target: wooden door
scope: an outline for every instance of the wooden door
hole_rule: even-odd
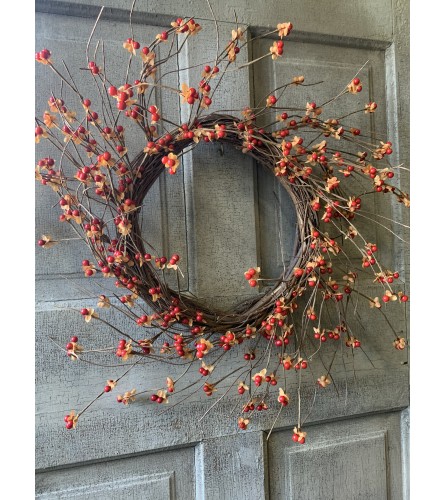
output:
[[[409,399],[407,358],[394,357],[386,323],[364,308],[358,312],[367,332],[367,355],[348,359],[337,381],[338,389],[320,394],[305,423],[308,436],[305,446],[295,445],[290,437],[296,421],[296,408],[290,404],[274,423],[275,412],[261,415],[246,432],[239,431],[234,418],[227,415],[236,395],[200,419],[210,404],[197,394],[164,414],[144,401],[122,408],[113,397],[101,399],[75,432],[66,432],[62,417],[73,407],[84,407],[110,376],[110,369],[69,362],[47,337],[63,345],[71,334],[88,339],[92,331],[77,312],[80,307],[95,304],[79,268],[86,249],[73,244],[65,251],[38,252],[36,263],[36,378],[37,382],[36,453],[37,498],[170,499],[303,499],[308,500],[407,499]],[[181,285],[211,303],[228,307],[255,292],[246,288],[243,271],[257,263],[272,274],[290,254],[293,219],[291,204],[272,176],[240,153],[212,145],[198,148],[185,158],[178,175],[162,177],[151,191],[145,207],[145,230],[166,254],[180,253],[185,274]],[[221,29],[232,30],[235,9],[239,22],[249,24],[251,37],[275,27],[278,22],[293,21],[295,32],[286,43],[286,55],[282,60],[264,59],[250,71],[226,79],[214,109],[236,109],[257,102],[282,80],[303,73],[308,80],[326,80],[316,92],[321,98],[335,94],[367,60],[362,79],[370,99],[379,102],[379,112],[371,122],[362,119],[362,127],[386,133],[394,146],[394,162],[407,164],[408,130],[408,2],[346,0],[342,2],[252,2],[244,1],[215,3],[213,7]],[[71,67],[85,67],[84,49],[99,9],[96,0],[78,2],[37,0],[36,5],[36,50],[47,46]],[[135,38],[150,39],[180,14],[212,19],[206,1],[165,1],[161,3],[150,1],[137,5],[133,18]],[[128,33],[128,9],[131,2],[110,0],[95,35],[106,42],[110,72],[115,68],[114,52],[119,55]],[[36,235],[49,234],[70,237],[71,233],[57,222],[58,211],[49,204],[47,191],[37,186]],[[214,56],[213,21],[201,20],[204,29],[177,61],[180,68],[189,66],[197,53],[203,61]],[[376,230],[375,236],[388,267],[400,269],[406,280],[408,258],[397,238],[382,230]],[[37,110],[44,111],[48,91],[56,82],[42,66],[37,68],[36,92]],[[154,387],[165,375],[155,364],[128,376],[128,388],[147,381]],[[181,111],[176,100],[158,94],[156,104],[179,121]],[[258,40],[253,46],[251,59],[267,50],[270,40]],[[387,205],[388,216],[403,222],[399,207]],[[406,319],[401,315],[392,318],[397,329],[406,330]],[[111,336],[109,330],[100,324],[93,335]],[[228,364],[237,362],[242,353],[229,353]],[[304,105],[310,96],[302,90],[299,98]],[[308,385],[305,395],[309,401],[314,387]],[[41,146],[38,157],[51,153]],[[113,320],[124,327],[121,317]]]

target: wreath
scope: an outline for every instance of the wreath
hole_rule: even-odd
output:
[[[388,160],[392,152],[392,142],[363,136],[362,132],[348,123],[349,117],[325,117],[325,106],[342,97],[356,98],[364,85],[356,74],[332,101],[318,105],[312,101],[294,108],[282,108],[279,101],[285,92],[294,92],[296,102],[299,88],[310,84],[300,75],[272,90],[261,102],[231,115],[212,109],[213,97],[229,68],[242,70],[263,58],[279,59],[284,53],[284,40],[294,28],[290,22],[283,23],[265,37],[277,36],[266,55],[239,66],[237,56],[250,42],[245,40],[247,27],[237,25],[223,49],[219,50],[214,63],[197,64],[202,77],[196,89],[183,80],[180,88],[171,88],[163,83],[163,75],[189,37],[199,36],[201,26],[192,18],[178,18],[145,47],[131,36],[122,45],[129,54],[128,62],[121,58],[126,77],[119,85],[109,80],[96,48],[93,58],[89,55],[94,28],[87,46],[88,66],[74,73],[82,78],[89,72],[98,90],[95,100],[83,95],[73,79],[74,68],[58,68],[48,48],[36,53],[36,61],[47,66],[63,82],[60,96],[51,91],[43,118],[36,118],[35,143],[48,141],[61,152],[58,160],[47,156],[38,161],[35,178],[58,193],[61,223],[69,224],[90,249],[91,256],[79,263],[87,279],[97,274],[115,280],[116,293],[99,295],[97,308],[84,307],[79,311],[87,323],[104,322],[116,335],[116,345],[84,347],[77,336],[72,336],[64,349],[71,360],[81,362],[95,356],[99,350],[116,357],[129,368],[118,378],[107,380],[104,387],[84,409],[65,415],[66,429],[72,429],[92,403],[123,384],[126,373],[151,359],[164,360],[167,366],[165,386],[154,391],[127,389],[116,397],[125,406],[144,394],[154,403],[164,404],[186,389],[167,372],[170,363],[196,366],[199,374],[192,386],[201,386],[207,396],[214,394],[225,379],[216,376],[226,351],[241,348],[244,352],[241,376],[230,387],[240,395],[238,428],[246,429],[252,416],[277,404],[280,409],[297,398],[286,387],[286,378],[300,378],[326,343],[342,343],[350,350],[362,349],[362,342],[354,333],[348,319],[358,300],[364,300],[382,315],[392,302],[405,303],[409,297],[392,289],[400,273],[384,268],[377,258],[378,247],[361,234],[353,220],[361,216],[363,200],[374,193],[394,195],[398,201],[409,207],[409,197],[390,180],[404,171],[403,166],[392,166]],[[146,196],[161,175],[177,173],[183,156],[201,143],[219,143],[242,151],[276,176],[294,204],[296,223],[292,258],[279,277],[264,277],[254,263],[245,273],[246,287],[260,287],[260,294],[226,311],[214,310],[205,303],[166,278],[182,273],[180,255],[159,256],[143,234],[140,218]],[[187,121],[178,125],[153,104],[155,90],[176,93],[188,115]],[[381,297],[369,297],[360,289],[358,275],[364,271],[383,288]],[[136,336],[113,325],[105,317],[109,307],[124,316],[128,326],[137,325],[141,334]],[[144,141],[138,153],[127,150],[126,134],[136,129],[143,133]],[[323,389],[333,382],[332,364],[322,373],[315,374],[318,387]],[[293,441],[305,443],[299,404]],[[77,100],[81,113],[67,107],[63,93],[67,89]],[[62,241],[44,234],[37,244],[47,249]],[[392,329],[395,350],[404,350],[407,341]],[[373,114],[378,107],[374,101],[360,106],[356,113]],[[138,60],[141,67],[138,79],[129,84],[129,70]],[[334,309],[336,321],[326,325],[323,310]],[[160,57],[159,47],[170,44],[167,56]],[[350,258],[360,257],[362,269],[357,269]],[[257,346],[262,346],[261,355],[255,356]]]

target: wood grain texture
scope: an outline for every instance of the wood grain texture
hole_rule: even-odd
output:
[[[189,500],[195,497],[195,484],[194,447],[189,447],[170,451],[165,451],[157,453],[96,463],[92,465],[80,465],[76,467],[41,473],[36,475],[36,498],[44,500],[71,499],[121,500],[121,498],[155,500]]]
[[[260,432],[247,433],[206,440],[200,444],[200,455],[202,459],[202,477],[201,492],[197,494],[197,500],[222,500],[247,499],[264,500],[268,498],[267,475],[267,453],[264,433]]]
[[[409,33],[409,2],[405,0],[397,0],[393,2],[394,16],[393,41],[386,51],[385,57],[386,73],[386,95],[388,114],[388,134],[394,137],[393,159],[394,163],[403,165],[409,172],[410,166],[409,152],[410,148],[410,81],[408,76],[410,71],[409,40],[407,33]],[[408,210],[403,210],[402,206],[392,207],[391,217],[402,224],[396,227],[399,238],[394,238],[392,244],[395,259],[402,272],[402,276],[409,286],[410,247],[403,242],[409,241],[410,235],[409,226],[410,216]],[[409,193],[410,179],[407,173],[399,183],[400,189]]]
[[[387,131],[385,85],[385,50],[365,48],[358,42],[355,47],[349,47],[294,41],[287,41],[285,47],[285,53],[283,58],[273,61],[269,58],[262,60],[254,66],[255,98],[257,102],[261,101],[271,88],[277,87],[280,83],[292,81],[293,76],[304,75],[306,84],[318,84],[305,87],[290,86],[280,97],[280,106],[304,109],[307,103],[314,101],[320,106],[338,95],[365,64],[359,76],[363,83],[364,90],[360,94],[344,96],[323,107],[322,119],[342,117],[361,109],[370,101],[376,101],[378,105],[378,112],[368,115],[362,112],[340,121],[346,129],[352,126],[360,129],[365,137],[370,136],[375,142],[383,138]],[[375,225],[369,222],[378,213],[391,213],[393,207],[401,204],[382,196],[373,195],[363,197],[363,216],[357,213],[354,223],[358,230],[364,234],[367,241],[376,242],[379,248],[379,257],[390,267],[394,267],[395,261],[392,250],[394,236],[381,225]],[[272,232],[266,248],[262,248],[268,266],[277,261],[276,255],[280,255],[280,240],[277,234],[277,229],[272,228]],[[261,39],[254,44],[253,57],[257,58],[266,53],[271,43],[271,39]],[[349,178],[345,184],[347,190],[363,192],[363,181]],[[269,207],[270,201],[263,195],[259,199],[260,215],[268,211],[261,206]],[[341,144],[340,150],[355,154],[358,148],[355,144]],[[311,137],[309,132],[309,140],[319,142],[324,138],[318,134]],[[269,181],[262,177],[259,181],[260,187]],[[379,219],[380,224],[387,225],[387,221]],[[286,242],[285,249],[289,248],[292,243]],[[303,137],[308,137],[308,132],[303,131]],[[352,257],[352,262],[360,263]],[[391,133],[390,140],[395,139]],[[335,143],[330,144],[335,148]]]
[[[67,432],[63,425],[63,416],[72,409],[78,411],[101,391],[107,379],[119,377],[128,365],[105,356],[96,357],[96,362],[117,365],[114,369],[70,361],[47,337],[52,338],[62,346],[72,334],[78,335],[80,343],[87,349],[94,346],[97,337],[106,345],[113,345],[114,334],[105,324],[86,324],[78,311],[83,300],[69,304],[75,309],[59,308],[48,303],[36,316],[36,385],[36,466],[40,469],[91,460],[101,460],[121,454],[129,454],[200,441],[206,438],[221,438],[234,434],[238,412],[227,415],[228,410],[243,403],[234,387],[223,405],[218,405],[201,421],[204,412],[214,403],[214,398],[202,398],[200,388],[185,402],[163,414],[174,402],[174,398],[168,407],[150,403],[148,394],[127,407],[122,407],[115,402],[116,395],[134,387],[140,390],[158,389],[164,385],[167,372],[175,378],[184,370],[180,367],[170,367],[154,362],[134,369],[113,392],[104,396],[82,418],[75,432]],[[315,379],[323,373],[321,365],[315,364],[313,374],[306,372],[302,382],[303,417],[313,422],[406,407],[409,401],[408,392],[407,367],[394,358],[390,341],[382,321],[375,321],[373,333],[363,343],[365,352],[345,353],[343,361],[339,357],[334,382],[326,390],[317,392],[316,403],[311,412],[311,403],[315,394]],[[282,411],[276,427],[296,425],[296,379],[287,383],[292,402]],[[249,430],[266,430],[272,427],[279,403],[273,397],[270,410],[252,419]],[[228,352],[224,373],[243,363],[241,351]],[[119,327],[124,327],[125,321],[110,311],[106,318]],[[196,375],[192,374],[177,386],[182,387],[194,380]],[[225,390],[223,385],[214,397],[223,394]],[[226,382],[237,381],[235,375]],[[366,354],[372,361],[373,365],[368,361]]]
[[[249,287],[244,277],[245,270],[257,266],[255,192],[254,162],[239,151],[216,144],[202,143],[184,158],[187,232],[189,244],[190,291],[205,303],[220,309],[228,309],[241,300],[259,292]],[[218,92],[214,95],[211,109],[226,110],[229,115],[240,116],[240,110],[251,102],[249,76],[247,71],[228,72],[218,86]],[[214,23],[201,21],[203,29],[199,36],[188,39],[186,48],[180,56],[179,67],[188,68],[208,64],[212,66],[216,56],[216,35]],[[189,86],[198,87],[201,71],[191,69],[180,72],[180,82],[186,81]],[[236,58],[239,65],[247,61],[245,50]],[[183,122],[188,119],[188,107],[181,106]],[[225,31],[237,28],[235,24],[224,25]],[[218,79],[209,81],[213,89],[217,85]],[[242,93],[235,89],[243,89]],[[221,65],[222,72],[225,65]]]
[[[270,485],[270,498],[274,500],[288,499],[333,500],[342,499],[349,500],[402,499],[402,473],[400,440],[401,436],[400,421],[400,413],[396,412],[316,425],[311,425],[306,428],[308,434],[305,446],[293,443],[290,438],[290,430],[274,432],[268,441]]]
[[[184,172],[181,168],[176,176],[162,176],[149,192],[141,215],[143,237],[151,243],[158,255],[178,253],[182,257],[181,264],[184,269],[184,278],[180,277],[181,288],[188,288],[187,242],[185,220]],[[76,82],[83,95],[88,95],[92,102],[92,109],[96,109],[104,120],[102,109],[97,108],[99,99],[93,78],[86,71],[81,83],[77,69],[86,67],[85,47],[94,23],[94,19],[87,21],[81,18],[41,14],[36,14],[36,47],[52,47],[53,59],[60,65],[62,58],[72,71]],[[61,243],[54,253],[39,249],[36,256],[36,274],[44,279],[48,277],[52,279],[62,276],[81,277],[81,260],[90,253],[83,242],[72,241],[68,244]],[[98,39],[104,39],[107,78],[119,85],[126,75],[121,64],[125,57],[122,41],[127,38],[129,28],[125,19],[121,22],[107,21],[100,22],[91,43],[92,54]],[[57,203],[58,199],[55,193],[38,184],[36,194],[36,239],[40,239],[43,233],[62,238],[74,238],[76,234],[69,225],[60,223],[57,219],[61,212]],[[57,97],[60,92],[60,81],[42,65],[36,65],[36,109],[39,116],[48,108],[47,101],[52,90]],[[177,94],[166,92],[161,95],[157,92],[153,101],[173,122],[180,122]],[[146,145],[145,137],[132,121],[126,120],[125,124],[127,145],[130,155],[139,153]],[[135,25],[135,35],[141,42],[153,39],[160,29],[155,27]],[[61,156],[48,141],[43,141],[36,147],[36,158],[52,156],[56,159]],[[82,118],[83,110],[71,92],[65,88],[63,97],[68,107],[72,106]],[[128,79],[134,82],[140,70],[140,61],[134,61]],[[167,75],[162,79],[166,85],[178,87],[176,75]],[[158,56],[165,56],[168,49],[162,45]],[[99,48],[98,53],[98,63],[103,65],[101,52]],[[120,54],[117,59],[113,54]],[[65,168],[69,162],[64,161]]]
[[[340,498],[345,500],[370,499],[378,498],[382,500],[386,500],[387,496],[385,444],[385,436],[382,432],[375,435],[364,434],[366,436],[348,436],[348,442],[337,442],[333,440],[324,446],[318,448],[310,447],[304,451],[293,451],[288,454],[288,469],[290,498],[305,499],[309,491],[313,500],[333,500]]]

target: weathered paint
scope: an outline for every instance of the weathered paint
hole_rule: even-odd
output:
[[[225,414],[239,398],[234,396],[199,420],[211,403],[197,396],[161,416],[162,409],[142,399],[126,409],[114,402],[115,392],[100,401],[72,433],[64,429],[62,416],[72,408],[79,409],[103,387],[105,379],[123,372],[68,362],[65,355],[46,339],[50,336],[63,345],[73,332],[89,345],[94,334],[112,338],[108,329],[86,324],[75,310],[95,302],[79,270],[84,248],[73,245],[59,253],[58,248],[37,255],[36,372],[37,381],[36,456],[38,498],[197,498],[201,499],[358,498],[408,498],[407,475],[407,426],[406,409],[409,403],[408,367],[393,357],[390,332],[382,318],[372,316],[372,329],[367,336],[366,351],[376,368],[361,353],[345,358],[345,366],[337,372],[338,395],[333,385],[318,394],[317,402],[305,423],[309,434],[305,446],[294,445],[290,438],[297,414],[292,404],[281,413],[269,440],[265,439],[276,415],[271,409],[252,421],[248,432],[237,431],[235,418]],[[154,187],[146,204],[145,230],[164,253],[179,252],[185,273],[182,285],[220,305],[253,293],[237,275],[251,258],[272,270],[280,268],[292,243],[285,230],[293,224],[291,205],[271,177],[231,150],[219,154],[217,145],[189,156],[176,176],[166,176]],[[339,86],[366,61],[370,61],[362,77],[370,84],[370,97],[379,101],[380,111],[371,127],[392,137],[396,159],[407,164],[408,138],[408,2],[387,0],[331,2],[320,0],[314,13],[313,2],[212,2],[217,19],[231,24],[235,8],[240,23],[250,24],[253,36],[278,22],[295,19],[296,33],[286,45],[285,61],[264,61],[242,76],[242,83],[228,80],[222,102],[234,107],[258,101],[277,79],[294,74],[338,76]],[[51,47],[74,68],[86,65],[83,50],[102,1],[89,0],[86,4],[38,0],[36,22],[37,48]],[[199,18],[211,18],[205,0],[152,2],[138,2],[133,18],[135,33],[142,39],[150,39],[175,16],[196,14]],[[117,69],[111,52],[120,53],[122,40],[127,38],[128,1],[109,1],[97,33],[107,44],[109,71]],[[37,234],[66,234],[57,220],[58,209],[48,209],[47,194],[37,187]],[[400,266],[407,272],[408,254],[402,251],[398,240],[377,229],[376,237],[389,265]],[[162,382],[161,367],[155,365],[135,370],[122,386],[122,390],[143,384],[155,387]],[[37,108],[43,112],[48,84],[55,85],[45,68],[37,67]],[[167,94],[155,103],[180,120],[177,99]],[[211,21],[208,30],[206,46],[192,49],[205,61],[212,53]],[[407,218],[397,206],[388,206],[389,215],[406,224]],[[309,400],[314,392],[309,374],[302,393]],[[397,328],[406,326],[403,314],[392,318]],[[367,307],[359,309],[362,323],[370,318]],[[227,358],[233,364],[243,355],[232,351]],[[254,46],[253,55],[268,45],[262,40]],[[327,85],[320,95],[333,95]],[[189,50],[179,64],[188,64]],[[369,295],[377,294],[377,287],[370,286]],[[276,213],[276,197],[280,200],[280,213]],[[283,240],[284,256],[276,242]],[[407,231],[396,230],[406,239]]]

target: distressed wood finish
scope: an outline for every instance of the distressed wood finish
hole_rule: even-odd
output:
[[[48,340],[49,336],[63,346],[70,335],[77,334],[85,346],[92,345],[93,336],[113,337],[105,325],[86,324],[77,312],[81,306],[94,306],[100,284],[112,288],[106,279],[95,278],[86,283],[79,271],[85,248],[73,244],[67,252],[38,250],[36,265],[36,413],[36,498],[102,498],[231,500],[328,499],[409,499],[408,476],[409,386],[407,356],[394,357],[389,328],[380,315],[370,314],[366,304],[358,308],[350,326],[365,339],[365,349],[336,360],[337,376],[331,386],[317,394],[317,405],[309,407],[314,395],[314,375],[304,372],[303,389],[306,446],[295,445],[290,438],[296,421],[296,405],[290,404],[274,423],[277,405],[252,420],[247,433],[237,430],[235,413],[227,417],[227,410],[240,401],[233,389],[224,406],[217,406],[201,419],[214,400],[195,393],[188,401],[162,414],[165,405],[151,405],[144,397],[124,409],[115,403],[114,395],[100,399],[74,432],[65,431],[62,417],[72,408],[80,409],[103,388],[105,379],[120,376],[126,365],[110,369],[72,362]],[[295,217],[287,195],[273,177],[237,151],[220,150],[218,145],[203,145],[185,156],[177,176],[161,176],[145,201],[143,231],[160,252],[181,254],[181,288],[224,308],[257,291],[247,288],[242,272],[257,264],[269,275],[276,275],[289,258]],[[233,109],[258,102],[277,82],[302,73],[308,80],[337,78],[340,89],[368,59],[368,67],[361,77],[380,108],[371,125],[373,133],[387,134],[393,143],[394,163],[407,162],[408,140],[408,3],[404,0],[318,2],[316,12],[310,0],[299,1],[297,12],[290,1],[279,3],[228,0],[211,5],[227,31],[231,30],[235,9],[239,22],[249,24],[252,37],[294,17],[295,32],[286,43],[283,61],[262,60],[252,71],[229,77],[213,108]],[[76,3],[69,0],[36,0],[36,49],[47,47],[65,59],[69,67],[86,67],[84,48],[102,1],[94,0]],[[205,28],[177,61],[182,69],[196,62],[211,62],[215,48],[213,24],[206,0],[166,0],[162,3],[138,0],[133,18],[135,37],[148,41],[176,16],[194,14]],[[109,0],[95,38],[105,39],[108,72],[116,72],[123,39],[127,38],[129,0]],[[48,209],[48,191],[36,188],[36,233],[72,237],[72,232],[57,222],[58,208]],[[374,235],[387,266],[401,269],[406,279],[409,257],[396,237],[378,228]],[[156,388],[164,382],[165,365],[153,363],[133,370],[119,392],[135,387]],[[36,69],[37,110],[44,112],[48,86],[59,91],[47,70],[39,65]],[[177,96],[156,94],[155,104],[179,122],[183,119]],[[407,225],[406,212],[384,200],[387,216]],[[304,106],[313,86],[290,95]],[[242,352],[228,352],[228,371],[242,359]],[[268,49],[268,41],[259,41],[253,46],[252,58]],[[335,92],[330,84],[315,90],[322,100]],[[406,328],[406,318],[397,312],[392,321],[396,329]],[[365,292],[372,296],[381,294],[378,286],[370,284]],[[46,144],[38,150],[38,157],[54,154]],[[398,225],[392,228],[406,240],[409,232]],[[179,86],[177,75],[167,76],[170,86]],[[183,71],[178,80],[190,83],[188,72]],[[124,321],[116,316],[113,321],[124,328]],[[315,380],[323,365],[315,365]],[[92,79],[84,88],[88,93],[92,87]],[[136,136],[131,147],[141,145]],[[179,375],[181,366],[170,370]],[[228,378],[226,388],[237,378]]]
[[[78,499],[117,500],[124,498],[154,500],[189,500],[194,497],[195,487],[195,455],[193,446],[191,447],[128,458],[124,458],[88,465],[80,465],[74,468],[42,473],[37,476],[36,485],[36,498],[44,500],[67,499],[74,498]]]
[[[187,272],[187,243],[185,219],[182,215],[185,210],[184,185],[184,172],[182,168],[176,176],[162,176],[151,189],[144,205],[142,221],[143,235],[146,236],[160,254],[170,254],[176,252],[183,256],[183,267]],[[69,68],[86,68],[85,48],[95,20],[86,22],[82,19],[63,16],[36,14],[36,46],[54,46],[59,58],[63,58]],[[68,275],[82,276],[80,264],[81,255],[85,253],[84,243],[72,241],[67,251],[55,252],[51,262],[39,255],[36,261],[36,272],[38,279],[53,279]],[[107,74],[111,80],[120,81],[125,77],[118,59],[112,54],[122,54],[122,34],[127,24],[114,21],[102,21],[98,26],[91,44],[93,52],[97,40],[104,39]],[[58,222],[59,208],[57,204],[57,197],[53,194],[54,206],[52,210],[47,197],[52,195],[42,186],[38,184],[36,198],[36,237],[40,238],[42,234],[58,235],[62,238],[71,238],[76,235],[69,226]],[[42,113],[47,108],[48,88],[58,95],[60,84],[55,76],[42,65],[36,67],[36,106]],[[162,96],[155,94],[154,103],[174,121],[179,122],[178,100],[176,95],[166,92]],[[146,142],[142,133],[131,123],[126,124],[128,136],[128,151],[138,154],[145,146]],[[86,77],[80,83],[78,78],[74,78],[83,93],[92,96],[92,108],[99,103],[94,80],[85,72]],[[135,35],[141,39],[152,39],[158,32],[159,28],[135,25]],[[58,159],[56,148],[42,142],[37,148],[38,157],[52,155]],[[68,89],[64,94],[66,102],[77,110],[79,106]],[[137,78],[140,65],[134,63],[129,78],[132,81]],[[165,84],[177,87],[177,79],[168,74],[165,78]],[[181,287],[188,287],[187,273],[181,283]],[[162,46],[160,55],[166,52],[166,48]]]
[[[252,160],[236,150],[216,144],[201,144],[184,157],[186,209],[186,222],[188,230],[189,254],[190,291],[200,299],[211,305],[226,309],[258,292],[245,286],[244,271],[250,267],[257,265],[257,243],[255,235],[256,217],[254,199],[255,195],[254,168]],[[188,85],[198,88],[201,72],[194,67],[198,64],[213,64],[216,54],[214,24],[200,20],[203,29],[198,36],[188,39],[186,50],[180,56],[179,66],[192,69],[181,72],[180,81],[187,81]],[[248,72],[238,72],[226,75],[213,99],[212,109],[240,110],[251,101]],[[237,27],[231,23],[222,23],[220,30],[231,30]],[[245,51],[240,57],[239,63],[247,62]],[[186,121],[188,115],[183,115],[181,121]],[[182,113],[189,111],[182,106]],[[236,88],[244,89],[237,93]]]
[[[245,499],[266,500],[268,497],[267,451],[264,432],[251,432],[204,440],[199,447],[201,481],[197,481],[198,486],[196,496],[199,500],[222,500]]]
[[[326,35],[340,37],[346,40],[353,38],[393,42],[394,26],[398,15],[402,14],[401,23],[403,31],[407,34],[407,1],[397,0],[394,12],[391,3],[387,0],[376,0],[371,3],[365,1],[345,0],[337,5],[332,4],[329,0],[320,0],[315,11],[311,0],[301,0],[297,9],[291,1],[276,3],[260,0],[254,3],[248,0],[229,0],[225,2],[212,2],[212,7],[217,19],[223,21],[233,21],[235,11],[240,22],[256,27],[275,28],[277,23],[294,17],[298,25],[299,32],[310,34],[313,39],[319,39]],[[211,14],[206,0],[166,0],[160,3],[149,0],[140,0],[134,9],[143,23],[150,24],[163,17],[168,20],[175,16],[186,15],[210,19]],[[114,11],[107,15],[121,18],[128,13],[130,3],[125,0],[109,0],[105,2],[98,0],[87,0],[77,5],[70,0],[36,0],[37,10],[53,13],[54,12],[73,15],[81,13],[85,16],[93,16],[103,4]]]
[[[402,469],[400,444],[401,424],[401,412],[396,412],[310,426],[306,427],[311,431],[311,441],[304,447],[296,447],[289,441],[287,432],[283,431],[274,432],[269,441],[269,473],[275,480],[270,482],[270,498],[277,500],[335,500],[339,499],[350,500],[382,500],[402,498]]]

